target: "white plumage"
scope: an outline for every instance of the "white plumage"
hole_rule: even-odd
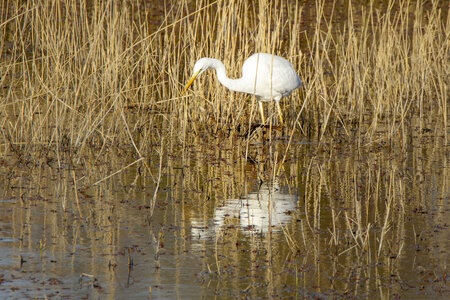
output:
[[[209,69],[216,69],[217,77],[221,84],[233,91],[241,92],[255,95],[258,100],[263,124],[265,123],[262,102],[275,100],[281,122],[283,123],[283,120],[279,103],[282,98],[290,95],[292,91],[301,86],[302,86],[302,81],[289,61],[281,57],[266,53],[256,53],[249,57],[244,63],[242,69],[242,77],[238,79],[231,79],[226,76],[226,69],[222,62],[216,59],[210,58],[201,58],[194,64],[193,75],[184,89],[184,94],[198,75]]]

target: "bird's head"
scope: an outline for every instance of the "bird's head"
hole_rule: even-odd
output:
[[[193,74],[192,76],[185,87],[184,92],[183,90],[182,95],[185,93],[192,84],[198,75],[199,75],[211,67],[210,62],[209,64],[209,59],[205,58],[200,58],[195,64],[193,70]]]

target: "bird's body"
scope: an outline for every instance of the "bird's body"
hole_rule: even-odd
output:
[[[241,92],[255,95],[260,104],[260,108],[262,120],[264,124],[264,116],[261,102],[274,101],[276,102],[281,121],[283,121],[279,102],[282,98],[290,95],[292,91],[301,86],[302,82],[300,78],[289,61],[281,57],[266,53],[256,53],[248,58],[244,63],[242,69],[242,77],[238,79],[231,79],[226,76],[226,70],[222,62],[216,59],[210,58],[202,58],[198,60],[194,66],[194,74],[188,83],[183,93],[188,89],[197,76],[206,70],[211,68],[216,70],[218,79],[224,86],[233,91]]]

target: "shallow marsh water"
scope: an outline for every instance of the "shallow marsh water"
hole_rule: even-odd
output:
[[[339,143],[338,138],[326,143],[298,136],[293,141],[282,164],[288,141],[285,135],[275,133],[273,140],[261,135],[248,145],[248,157],[245,161],[246,139],[207,136],[193,139],[190,147],[168,143],[162,157],[154,153],[145,159],[149,169],[138,163],[95,186],[79,189],[75,195],[74,176],[78,187],[85,186],[133,162],[129,157],[112,155],[100,163],[85,159],[85,169],[73,170],[67,161],[59,169],[55,161],[39,166],[26,166],[12,155],[1,161],[0,242],[0,295],[4,297],[27,298],[122,298],[127,296],[182,299],[243,297],[256,298],[337,298],[448,297],[447,271],[449,231],[448,226],[448,150],[443,144],[443,137],[416,131],[404,151],[398,146],[381,143],[359,149],[356,143]],[[159,172],[162,176],[155,194]],[[278,176],[273,172],[282,165]]]

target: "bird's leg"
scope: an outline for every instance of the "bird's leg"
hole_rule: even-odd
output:
[[[262,120],[263,125],[265,125],[265,120],[263,108],[263,104],[260,100],[258,103],[259,103],[260,112]]]
[[[280,105],[279,101],[276,101],[276,104],[280,120],[282,125],[284,125],[282,114]]]

